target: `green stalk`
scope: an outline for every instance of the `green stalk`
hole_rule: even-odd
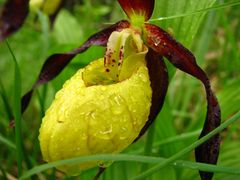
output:
[[[21,76],[16,58],[7,40],[6,39],[6,43],[9,50],[12,56],[14,63],[15,67],[14,72],[14,106],[13,110],[15,123],[15,136],[17,156],[18,174],[20,177],[22,174],[22,163],[24,158],[23,155],[23,151],[22,144],[23,144],[22,139],[22,135],[21,116]]]
[[[99,160],[112,161],[118,161],[137,162],[153,164],[154,163],[165,162],[167,159],[159,157],[152,157],[136,155],[129,155],[123,154],[113,155],[105,154],[107,155],[102,154],[104,155],[96,155],[81,157],[73,158],[71,159],[61,160],[45,164],[37,166],[29,170],[18,179],[20,180],[27,179],[33,175],[37,174],[46,170],[51,169],[58,166],[66,165],[66,164],[70,165],[78,163],[82,163],[86,162]],[[179,161],[172,162],[170,165],[182,168],[189,168],[194,170],[198,170],[211,172],[220,173],[225,173],[229,174],[240,175],[240,172],[238,168],[232,168],[220,166],[201,163],[192,162],[188,161],[178,160]]]
[[[240,112],[239,112],[236,114],[231,118],[223,123],[218,127],[203,137],[196,141],[192,144],[181,151],[177,153],[169,158],[163,161],[157,165],[149,169],[143,173],[133,178],[133,180],[142,179],[143,179],[155,173],[160,169],[170,164],[186,154],[190,152],[203,143],[215,135],[219,133],[226,128],[231,124],[240,118]]]

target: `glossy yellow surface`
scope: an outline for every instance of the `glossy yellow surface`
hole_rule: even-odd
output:
[[[131,76],[121,82],[105,85],[98,84],[96,85],[86,86],[87,82],[84,82],[83,78],[84,70],[92,70],[93,75],[97,68],[99,76],[104,73],[103,59],[98,60],[93,62],[85,68],[78,71],[70,80],[66,81],[62,89],[56,95],[55,99],[50,107],[47,111],[42,123],[39,137],[42,153],[44,160],[48,162],[81,156],[110,153],[116,153],[120,152],[130,145],[138,135],[140,131],[147,121],[150,109],[152,92],[147,68],[145,64],[145,56],[136,56],[143,63],[138,63],[138,67],[133,71]],[[79,174],[81,170],[87,169],[96,166],[107,166],[106,162],[93,162],[74,165],[68,165],[57,168],[68,174],[73,175]],[[95,77],[91,77],[91,72],[87,72],[91,82]]]

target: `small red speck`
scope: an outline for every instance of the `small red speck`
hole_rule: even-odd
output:
[[[123,60],[124,56],[124,51],[123,53],[124,49],[123,48],[125,47],[121,46],[119,54],[119,59],[122,60]]]
[[[117,61],[114,59],[111,61],[114,63]]]
[[[106,56],[104,56],[104,64],[106,64]]]
[[[13,120],[11,120],[9,124],[9,128],[13,128],[15,124],[15,121]]]

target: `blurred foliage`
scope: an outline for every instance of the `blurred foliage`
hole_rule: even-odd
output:
[[[198,62],[207,72],[220,103],[222,110],[222,119],[225,120],[240,110],[240,21],[239,6],[234,7],[227,7],[221,10],[190,16],[154,22],[168,31],[179,41],[192,50],[196,56]],[[57,52],[66,52],[80,45],[92,34],[114,22],[126,18],[116,1],[106,0],[68,0],[56,18],[53,28],[51,30],[48,17],[40,11],[32,12],[21,30],[9,38],[9,42],[18,61],[22,80],[22,93],[27,92],[35,81],[45,59],[51,54]],[[152,151],[149,155],[168,157],[190,144],[198,138],[196,134],[160,147],[154,145],[167,139],[183,133],[187,134],[200,129],[204,121],[206,105],[204,92],[200,83],[191,77],[177,70],[168,64],[170,72],[172,78],[163,110],[159,115],[151,130],[155,132]],[[26,150],[30,160],[30,166],[35,166],[42,163],[41,155],[38,142],[38,131],[42,116],[54,97],[55,92],[60,89],[65,80],[72,76],[77,70],[93,60],[103,56],[105,48],[93,47],[86,52],[77,56],[65,70],[54,80],[36,91],[29,107],[23,117],[23,137]],[[14,131],[8,127],[10,111],[13,105],[14,67],[11,55],[3,41],[0,45],[0,135],[0,144],[5,143],[0,149],[0,170],[4,169],[0,175],[0,180],[5,175],[17,177],[15,160]],[[156,0],[153,18],[191,12],[228,1],[218,0],[204,0],[200,1],[190,0]],[[226,129],[222,134],[222,145],[219,163],[221,165],[240,168],[240,144],[239,130],[240,124],[239,122]],[[127,179],[139,173],[141,166],[137,163],[122,162],[113,164],[106,172],[101,179]],[[154,179],[169,180],[182,179],[198,179],[197,171],[166,167],[151,178]],[[127,153],[141,153],[147,138],[145,137],[126,150]],[[40,179],[49,179],[54,177],[66,179],[73,179],[75,178],[65,177],[61,172],[49,171],[39,175]],[[80,179],[91,179],[96,172],[96,168],[83,173]],[[240,178],[235,176],[217,174],[214,179],[236,179]],[[185,159],[193,160],[193,154],[189,154]],[[1,5],[4,0],[0,0]]]

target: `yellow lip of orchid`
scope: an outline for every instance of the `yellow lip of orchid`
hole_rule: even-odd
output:
[[[41,125],[39,139],[42,153],[44,160],[48,162],[81,156],[108,153],[116,153],[120,152],[132,143],[138,136],[141,130],[146,123],[150,110],[152,95],[152,91],[145,59],[147,48],[143,46],[142,41],[138,41],[136,37],[132,37],[131,30],[128,30],[114,33],[110,36],[108,49],[112,47],[112,41],[119,42],[115,44],[115,55],[121,53],[121,47],[124,47],[126,55],[122,61],[121,66],[116,67],[115,75],[119,75],[119,79],[112,80],[112,74],[109,74],[114,68],[106,70],[110,64],[104,65],[104,58],[91,62],[85,69],[80,69],[71,79],[66,82],[61,90],[56,95],[55,99],[49,109],[48,109]],[[82,170],[90,168],[98,165],[105,166],[109,163],[100,161],[98,162],[92,162],[74,165],[69,165],[57,167],[62,171],[72,175],[78,174]],[[131,51],[127,51],[129,47]],[[111,62],[114,59],[110,58]],[[113,63],[118,64],[119,62]]]

